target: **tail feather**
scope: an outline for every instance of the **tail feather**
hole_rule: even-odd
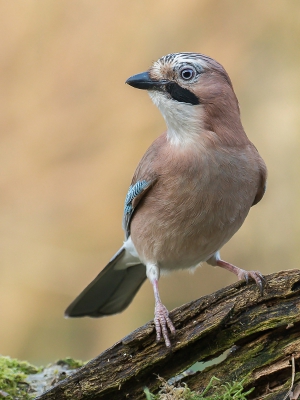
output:
[[[146,267],[142,264],[138,264],[127,267],[124,261],[126,249],[121,248],[103,270],[99,274],[68,307],[65,312],[65,317],[81,317],[85,316],[96,317],[101,317],[107,315],[111,315],[123,311],[130,303],[146,278]]]

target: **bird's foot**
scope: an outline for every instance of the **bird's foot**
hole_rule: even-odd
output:
[[[260,291],[261,295],[263,295],[263,292],[265,284],[265,279],[262,274],[258,271],[248,271],[241,269],[240,268],[237,275],[238,279],[239,280],[243,280],[244,278],[247,284],[249,282],[249,278],[252,278],[256,283]]]
[[[168,329],[168,327],[172,335],[175,335],[175,328],[170,318],[169,317],[169,313],[166,307],[165,307],[160,301],[156,303],[155,308],[155,315],[154,320],[156,331],[156,340],[159,341],[161,340],[161,335],[163,336],[166,346],[167,347],[171,347],[171,343],[169,338]]]
[[[261,295],[263,295],[263,291],[266,283],[264,278],[262,274],[258,271],[247,271],[239,268],[235,266],[234,265],[220,259],[216,261],[217,265],[235,274],[238,278],[238,280],[243,280],[244,278],[247,284],[249,282],[249,278],[252,278],[256,283],[260,291]]]

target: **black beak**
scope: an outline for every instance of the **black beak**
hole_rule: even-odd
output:
[[[145,72],[138,74],[131,77],[127,79],[126,83],[135,88],[147,90],[161,90],[163,86],[168,82],[166,81],[156,81],[151,79],[148,72]]]

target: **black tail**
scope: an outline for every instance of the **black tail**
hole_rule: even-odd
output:
[[[123,311],[130,303],[146,278],[146,269],[144,264],[138,264],[128,267],[124,263],[125,248],[121,248],[114,257],[108,264],[99,274],[68,307],[65,312],[65,317],[81,317],[85,316],[96,317],[100,317],[117,313]]]

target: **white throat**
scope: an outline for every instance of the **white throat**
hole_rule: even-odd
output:
[[[203,128],[201,116],[201,106],[195,106],[173,100],[168,98],[162,93],[158,91],[148,91],[149,95],[153,102],[158,108],[162,114],[167,124],[167,137],[171,144],[178,146],[196,143]]]

